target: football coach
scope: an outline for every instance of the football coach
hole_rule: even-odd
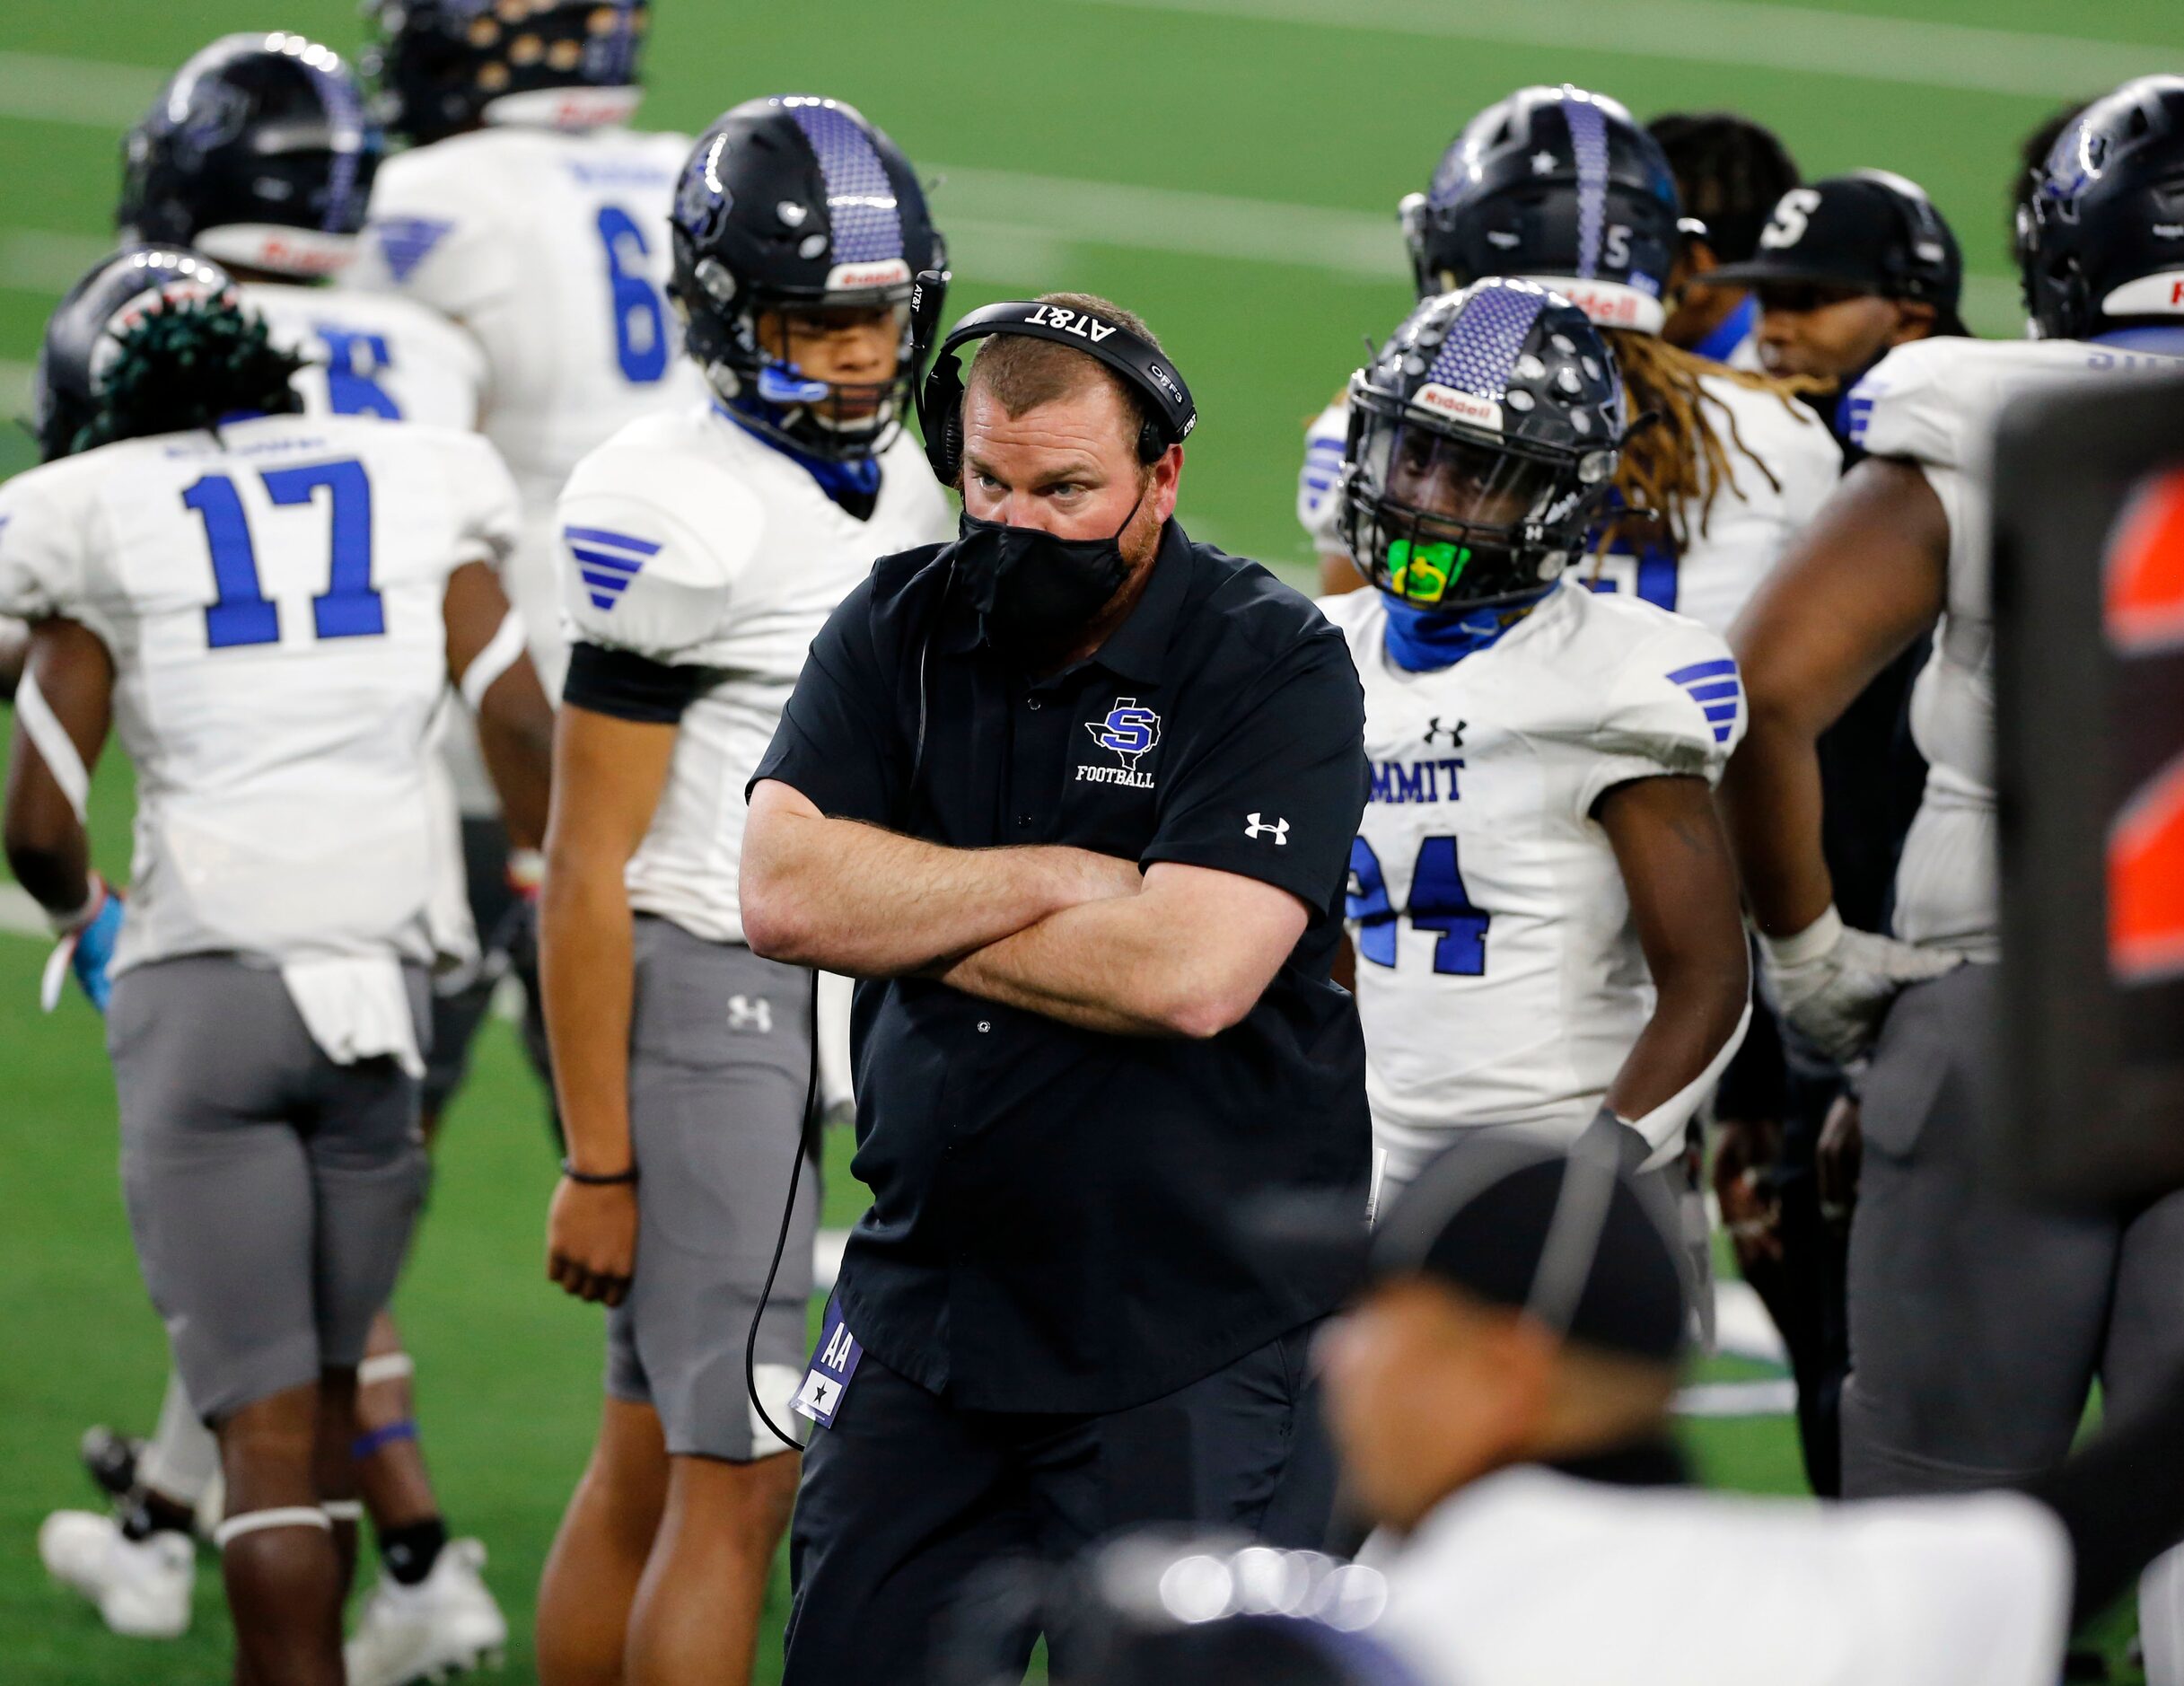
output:
[[[1361,689],[1343,642],[1311,603],[1258,565],[1192,542],[1172,518],[1195,408],[1184,382],[1138,318],[1097,297],[1063,294],[976,311],[949,333],[917,397],[930,457],[964,500],[960,540],[883,558],[820,632],[752,785],[740,896],[750,944],[762,955],[855,976],[856,1172],[874,1202],[854,1233],[799,1408],[815,1420],[794,1525],[786,1682],[923,1681],[936,1618],[985,1563],[1025,1553],[1056,1559],[1123,1525],[1184,1519],[1227,1524],[1282,1543],[1317,1544],[1330,1506],[1330,1460],[1314,1454],[1307,1343],[1348,1286],[1326,1260],[1252,1243],[1238,1213],[1281,1199],[1347,1199],[1364,1221],[1369,1154],[1362,1034],[1353,999],[1331,980],[1351,840],[1367,794]],[[980,341],[966,378],[956,349]]]

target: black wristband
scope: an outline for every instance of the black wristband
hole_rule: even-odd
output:
[[[560,1172],[564,1178],[583,1186],[607,1186],[635,1183],[638,1179],[638,1170],[634,1163],[619,1172],[599,1174],[583,1172],[577,1170],[566,1155],[560,1162]]]

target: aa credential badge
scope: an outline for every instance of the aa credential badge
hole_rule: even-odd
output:
[[[1139,761],[1157,747],[1162,738],[1159,714],[1138,704],[1134,698],[1118,698],[1105,714],[1084,724],[1098,748],[1113,755],[1120,765],[1103,762],[1076,767],[1076,781],[1150,789],[1155,785],[1152,773],[1139,770]]]

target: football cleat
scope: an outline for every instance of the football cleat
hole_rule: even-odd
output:
[[[479,1573],[487,1560],[484,1546],[476,1539],[457,1539],[443,1546],[430,1573],[416,1585],[403,1585],[383,1574],[365,1602],[355,1632],[343,1649],[348,1686],[406,1686],[408,1682],[499,1664],[507,1638],[507,1621]]]
[[[177,1639],[189,1630],[196,1567],[194,1541],[184,1534],[162,1530],[141,1541],[130,1540],[111,1515],[65,1510],[49,1515],[39,1528],[38,1550],[49,1576],[95,1604],[110,1630],[127,1638]]]
[[[93,1482],[108,1497],[117,1501],[127,1498],[135,1483],[138,1462],[145,1444],[143,1438],[124,1435],[104,1425],[96,1425],[84,1430],[79,1444],[79,1459]]]

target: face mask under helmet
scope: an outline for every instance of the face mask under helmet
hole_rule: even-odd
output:
[[[1584,313],[1557,295],[1528,283],[1495,278],[1421,303],[1349,385],[1350,434],[1339,489],[1341,533],[1355,564],[1373,586],[1406,605],[1439,615],[1528,602],[1551,586],[1583,548],[1590,525],[1609,494],[1623,426],[1623,400],[1612,359]]]
[[[849,106],[817,96],[790,95],[750,101],[724,114],[700,139],[685,167],[671,219],[674,265],[670,291],[684,329],[686,345],[726,408],[745,426],[798,453],[838,461],[869,461],[894,443],[908,414],[917,367],[908,307],[917,274],[945,269],[945,250],[910,165],[889,138]],[[885,379],[855,383],[811,378],[793,362],[785,320],[867,315],[883,312],[895,341],[895,368]]]

